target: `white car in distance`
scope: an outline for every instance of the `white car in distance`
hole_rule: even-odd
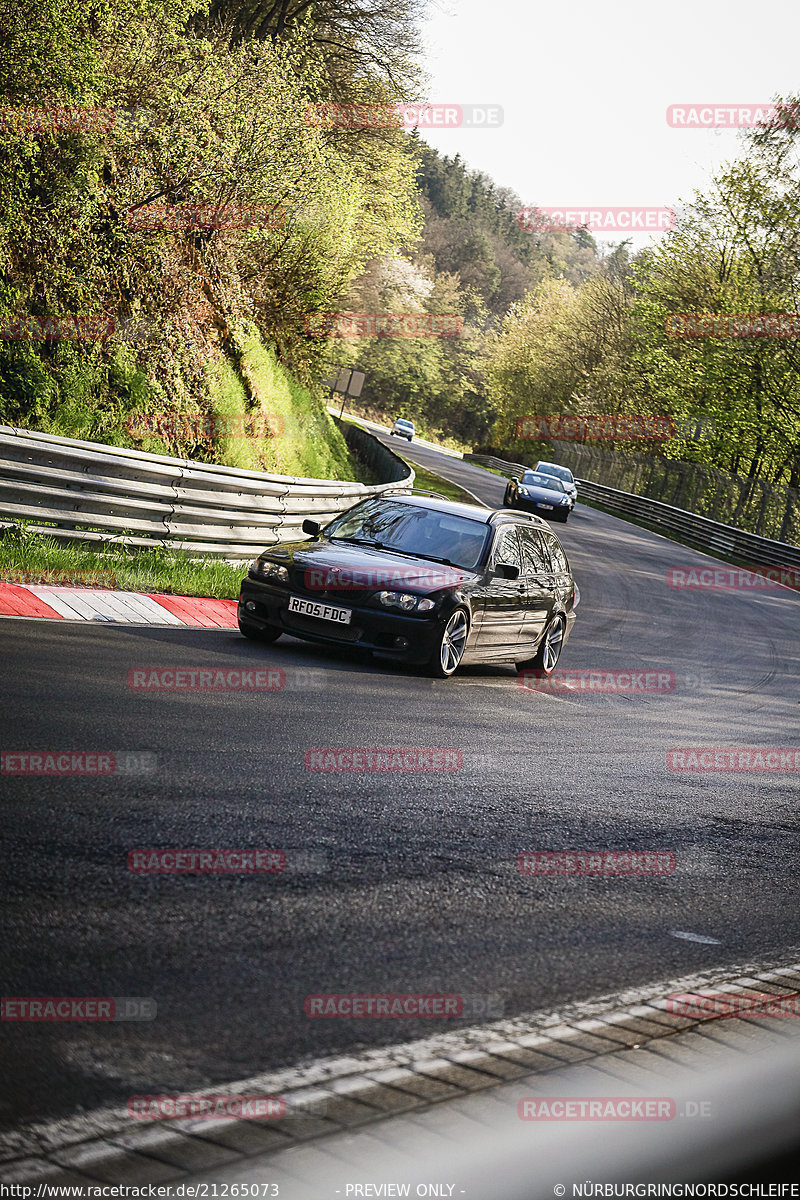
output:
[[[577,487],[572,472],[569,468],[556,464],[539,461],[533,469],[537,473],[550,475],[559,479],[562,483],[565,490],[574,503],[577,499]]]
[[[415,430],[413,422],[402,418],[398,418],[395,422],[390,434],[392,436],[396,436],[406,437],[411,443]]]

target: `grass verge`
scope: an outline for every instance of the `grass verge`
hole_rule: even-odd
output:
[[[116,546],[97,549],[88,544],[61,545],[52,537],[31,531],[23,525],[17,525],[0,532],[0,581],[8,583],[48,584],[64,586],[106,588],[125,591],[167,593],[181,595],[233,599],[238,598],[240,582],[246,570],[245,565],[234,567],[227,563],[209,559],[194,561],[187,555],[182,555],[159,548],[138,549]]]
[[[476,502],[475,497],[454,483],[410,461],[415,474],[414,486],[427,490],[434,491],[451,500],[474,505]]]

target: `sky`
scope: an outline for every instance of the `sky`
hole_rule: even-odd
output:
[[[575,0],[561,5],[505,0],[430,0],[424,33],[429,84],[426,99],[433,104],[501,106],[503,123],[494,127],[426,129],[421,136],[444,155],[460,154],[469,167],[488,173],[498,185],[514,188],[525,205],[675,209],[709,184],[715,168],[738,156],[738,134],[730,129],[670,128],[666,116],[668,105],[752,105],[800,92],[800,6],[796,0],[771,0],[770,4],[741,0],[671,0],[659,5],[647,0]],[[616,231],[594,236],[616,242],[627,235]],[[652,234],[634,234],[634,246],[647,245]]]

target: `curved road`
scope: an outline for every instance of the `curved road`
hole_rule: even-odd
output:
[[[676,687],[665,695],[521,690],[512,667],[469,667],[447,682],[284,638],[272,646],[251,645],[235,632],[1,620],[4,750],[139,750],[155,754],[155,770],[141,775],[49,779],[3,776],[2,839],[8,877],[1,973],[3,995],[151,997],[158,1015],[147,1022],[53,1024],[2,1022],[2,1120],[6,1125],[151,1092],[198,1088],[331,1053],[402,1040],[441,1029],[441,1020],[308,1019],[303,1000],[312,993],[454,992],[468,997],[469,1019],[516,1014],[782,950],[799,940],[797,773],[674,773],[665,766],[668,749],[689,746],[798,746],[800,623],[797,594],[671,590],[665,583],[669,566],[710,565],[712,559],[579,504],[566,528],[558,525],[583,596],[562,666],[673,672]],[[285,850],[288,866],[280,876],[137,876],[125,866],[129,850],[143,847],[273,847]],[[675,874],[654,878],[522,877],[515,864],[521,850],[598,849],[670,851],[677,857]],[[304,750],[323,747],[450,747],[463,753],[461,770],[426,774],[329,774],[305,770]],[[169,666],[264,667],[286,671],[283,692],[217,693],[134,693],[126,683],[131,668]],[[503,498],[498,476],[416,444],[401,453],[468,487],[493,506]]]

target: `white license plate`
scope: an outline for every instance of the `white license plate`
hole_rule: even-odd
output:
[[[341,624],[351,624],[352,610],[342,607],[328,605],[323,602],[309,600],[291,595],[289,602],[289,611],[298,613]]]
[[[537,506],[544,509],[553,510],[554,506],[550,504],[542,503],[538,503],[538,505]]]

